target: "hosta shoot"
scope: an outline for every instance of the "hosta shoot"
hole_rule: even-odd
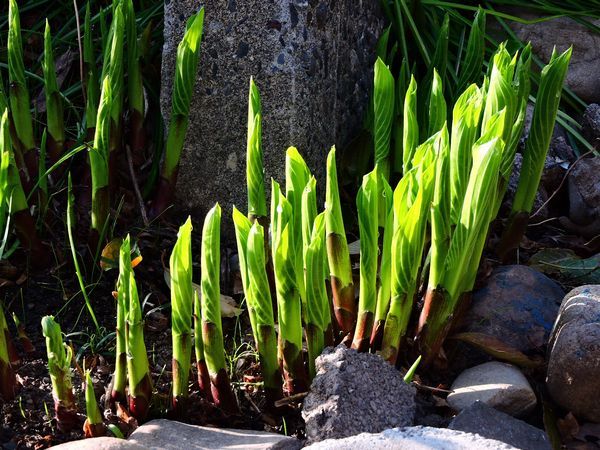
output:
[[[387,179],[390,172],[390,156],[389,158],[392,123],[394,116],[394,87],[395,80],[389,68],[385,64],[381,58],[378,58],[375,64],[374,71],[374,92],[373,96],[374,108],[374,136],[375,164],[379,169],[382,175]]]
[[[119,283],[124,283],[123,290],[125,297],[123,301],[127,309],[125,318],[126,326],[126,339],[127,367],[129,386],[129,412],[139,421],[143,421],[147,416],[149,410],[153,387],[149,367],[148,356],[144,340],[144,326],[138,292],[130,257],[131,251],[130,237],[128,235],[123,241],[121,248],[122,257],[120,261],[123,265],[123,278]]]
[[[320,213],[315,219],[310,241],[306,247],[305,262],[305,272],[307,303],[307,312],[306,335],[307,339],[309,376],[312,381],[316,373],[315,360],[322,352],[325,345],[333,345],[333,336],[331,318],[331,309],[325,283],[327,275],[327,266],[325,236],[325,213]]]
[[[127,83],[128,103],[130,112],[129,123],[130,127],[129,138],[133,160],[136,165],[141,165],[144,161],[145,142],[144,121],[144,94],[141,65],[141,59],[137,30],[135,13],[133,0],[126,0],[125,4],[127,55],[127,71],[128,79]]]
[[[265,188],[263,161],[262,136],[262,118],[260,94],[254,81],[251,77],[250,82],[248,106],[247,162],[246,173],[248,196],[248,217],[251,221],[258,220],[264,225],[268,214],[267,210]]]
[[[215,404],[228,414],[237,414],[239,410],[235,396],[232,390],[226,369],[222,327],[220,300],[220,233],[221,209],[218,203],[207,213],[204,223],[202,234],[201,259],[201,299],[202,333],[204,352],[211,382],[212,393]]]
[[[192,329],[192,315],[194,299],[194,290],[192,284],[192,267],[191,236],[192,228],[190,217],[179,229],[177,241],[173,249],[170,260],[171,286],[172,330],[173,357],[172,362],[173,384],[173,409],[179,413],[183,412],[183,407],[188,395],[188,384],[190,368],[192,343],[191,339]]]
[[[362,352],[369,350],[371,333],[373,328],[375,311],[377,302],[377,277],[378,255],[378,215],[379,195],[378,182],[379,174],[377,165],[375,169],[364,177],[356,198],[360,236],[360,269],[359,302],[357,321],[352,347]]]
[[[111,121],[110,114],[112,107],[113,95],[111,77],[108,76],[103,79],[100,101],[96,123],[96,127],[93,147],[89,150],[89,158],[92,180],[92,213],[90,242],[94,251],[96,247],[99,239],[102,235],[107,222],[110,204],[110,198],[108,186],[109,182],[109,153],[111,129]]]
[[[348,247],[341,210],[335,158],[336,152],[334,146],[329,153],[327,160],[326,198],[325,211],[326,233],[326,241],[334,308],[334,312],[339,329],[343,334],[345,338],[352,339],[356,321],[357,307],[354,295],[354,288]]]
[[[266,399],[269,407],[273,406],[275,401],[282,397],[281,383],[282,379],[277,356],[277,338],[275,327],[272,300],[265,266],[266,262],[264,236],[264,231],[261,225],[255,222],[249,232],[247,248],[248,290],[247,298],[249,310],[252,310],[251,314],[255,317],[253,330],[260,361]]]
[[[281,384],[281,375],[277,355],[277,336],[275,330],[272,302],[265,264],[266,264],[264,231],[261,225],[255,221],[253,226],[251,221],[234,207],[233,214],[240,267],[243,288],[248,306],[248,310],[254,338],[259,355],[264,384],[265,394],[269,408],[274,407],[274,402],[282,397]],[[261,233],[260,238],[256,233]],[[256,247],[262,244],[262,248]]]
[[[393,233],[391,243],[391,298],[384,329],[381,350],[382,357],[395,365],[402,339],[406,332],[413,304],[424,247],[427,221],[427,214],[432,196],[436,154],[433,146],[438,138],[439,132],[417,148],[412,162],[414,166],[401,180],[393,193]],[[415,194],[414,187],[418,186]]]
[[[28,189],[38,171],[38,161],[36,153],[32,119],[30,108],[30,98],[26,82],[20,21],[18,5],[16,0],[9,0],[9,27],[7,45],[9,81],[9,97],[11,109],[11,116],[15,131],[15,150],[19,156],[16,160],[20,171],[26,170],[27,174],[24,178]],[[22,159],[25,168],[20,164]]]
[[[508,227],[505,230],[500,244],[499,253],[502,258],[506,258],[518,246],[527,226],[528,221],[542,173],[546,157],[553,132],[563,85],[572,52],[572,47],[559,55],[554,49],[550,62],[542,71],[540,83],[530,131],[523,154],[523,162],[516,193],[513,203]]]
[[[476,143],[473,149],[473,163],[461,211],[460,217],[452,236],[443,265],[430,273],[430,280],[424,306],[419,319],[418,338],[425,362],[430,362],[438,353],[451,324],[452,315],[463,293],[471,289],[474,276],[469,270],[471,260],[480,260],[483,248],[479,246],[481,235],[487,233],[493,210],[490,206],[496,197],[499,173],[504,143],[501,138],[505,121],[505,110],[503,110],[491,118],[487,131]],[[443,186],[443,180],[436,184]],[[434,214],[433,221],[437,220]]]
[[[84,76],[83,80],[86,97],[86,110],[85,110],[87,134],[87,139],[93,139],[96,126],[96,119],[98,108],[100,93],[100,87],[97,72],[92,33],[90,5],[89,1],[86,6],[83,41],[83,56]]]
[[[196,359],[197,377],[198,385],[200,390],[200,394],[207,400],[212,402],[213,398],[212,394],[210,376],[205,357],[202,329],[201,301],[197,292],[194,292],[194,351]]]
[[[77,408],[74,397],[71,376],[71,364],[73,353],[71,347],[63,343],[62,333],[59,324],[55,321],[53,316],[44,316],[41,322],[43,334],[46,340],[46,345],[48,361],[48,368],[52,386],[52,390],[57,424],[60,430],[64,432],[68,432],[79,426],[79,419],[77,413]]]
[[[288,392],[292,394],[303,392],[308,388],[302,353],[302,328],[300,291],[297,284],[298,276],[297,258],[295,253],[296,249],[294,242],[294,222],[292,205],[281,191],[280,187],[273,179],[271,191],[272,197],[271,217],[272,235],[272,250],[278,310],[279,336],[279,356],[284,373]]]
[[[204,9],[202,8],[199,12],[189,18],[184,36],[178,47],[175,65],[175,74],[172,93],[172,105],[165,152],[165,156],[162,167],[162,171],[153,205],[152,216],[159,216],[169,205],[172,199],[175,187],[180,158],[183,147],[188,126],[190,105],[193,93],[200,53],[200,45],[203,31]]]
[[[50,26],[47,19],[44,36],[44,59],[42,64],[44,79],[44,85],[46,104],[47,130],[48,131],[47,150],[51,162],[56,162],[62,155],[64,147],[65,137],[65,131],[63,107],[63,100],[57,84],[55,66],[52,45],[52,40]]]
[[[417,117],[417,84],[413,76],[411,76],[411,80],[405,95],[403,119],[403,152],[402,156],[403,160],[403,173],[406,174],[412,168],[412,160],[419,141],[419,127]]]
[[[89,370],[86,370],[84,387],[86,408],[86,420],[83,427],[85,437],[88,438],[105,436],[107,429],[103,421],[102,415],[97,403],[91,375]]]
[[[13,400],[15,393],[16,381],[15,374],[12,368],[9,353],[9,342],[10,338],[2,305],[0,303],[0,398],[6,402]]]

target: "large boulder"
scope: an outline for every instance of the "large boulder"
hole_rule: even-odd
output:
[[[415,411],[415,389],[404,382],[398,370],[378,356],[370,353],[359,353],[342,345],[335,348],[330,347],[316,360],[317,372],[303,406],[302,415],[306,423],[306,433],[309,443],[334,438],[341,438],[367,432],[376,433],[389,428],[412,425]]]
[[[515,447],[496,440],[488,439],[475,434],[441,428],[423,427],[413,427],[389,429],[377,434],[365,433],[342,439],[329,439],[304,448],[312,450],[384,450],[393,449],[412,450],[496,450],[516,450]]]
[[[600,91],[598,87],[600,83],[600,34],[597,33],[569,18],[557,18],[555,19],[527,24],[514,22],[510,22],[511,27],[523,42],[531,41],[533,51],[545,62],[549,62],[554,46],[561,52],[572,45],[573,53],[566,81],[567,85],[579,96],[587,102],[600,102]],[[532,19],[539,18],[534,15],[519,13],[524,19]],[[600,26],[600,20],[591,21],[596,26]]]
[[[600,285],[585,285],[568,292],[561,305],[558,317],[553,329],[549,345],[549,353],[546,383],[552,398],[559,404],[580,418],[596,423],[600,423],[600,370]]]
[[[496,268],[488,279],[485,286],[474,292],[471,306],[464,320],[464,331],[480,333],[495,337],[505,344],[528,354],[540,352],[547,342],[564,292],[558,284],[540,272],[525,265],[510,265]],[[474,357],[477,352],[470,352]],[[478,361],[479,357],[472,360]]]
[[[298,148],[319,181],[319,189],[323,194],[326,155],[332,144],[342,148],[360,128],[373,79],[374,47],[384,24],[378,2],[347,0],[278,0],[266,2],[257,0],[230,0],[226,2],[214,0],[165,0],[165,39],[163,54],[161,101],[163,114],[168,118],[171,106],[172,79],[177,45],[183,34],[187,18],[203,4],[205,8],[205,20],[198,78],[192,102],[189,128],[180,168],[177,189],[178,206],[201,217],[217,200],[224,206],[225,239],[232,239],[230,213],[232,204],[246,210],[245,166],[248,83],[252,75],[261,91],[263,110],[263,139],[266,181],[272,176],[282,183],[286,147],[293,145]]]

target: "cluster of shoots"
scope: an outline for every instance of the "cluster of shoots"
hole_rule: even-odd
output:
[[[342,341],[359,351],[376,352],[392,364],[400,363],[400,355],[420,356],[427,365],[438,361],[445,338],[475,283],[479,263],[485,248],[490,224],[496,218],[505,194],[522,131],[530,87],[531,47],[513,55],[501,44],[491,62],[488,76],[482,85],[468,84],[451,109],[446,105],[441,77],[433,69],[429,93],[419,93],[416,80],[412,76],[400,104],[394,102],[395,79],[388,67],[379,59],[375,65],[374,128],[375,168],[364,176],[356,200],[360,240],[360,271],[358,284],[353,276],[338,187],[334,147],[327,158],[326,202],[324,212],[317,211],[316,181],[297,150],[292,147],[287,150],[285,192],[274,179],[271,184],[271,211],[269,221],[265,218],[264,187],[260,133],[260,100],[253,80],[250,86],[247,158],[248,216],[234,208],[233,212],[243,288],[262,370],[267,401],[281,395],[281,383],[290,395],[304,391],[315,374],[315,359],[325,346]],[[571,49],[561,54],[554,53],[548,65],[543,69],[531,133],[524,151],[524,167],[506,235],[513,233],[520,214],[529,214],[551,135]],[[268,272],[274,271],[277,314],[273,312]],[[399,116],[401,121],[400,146],[392,138]],[[426,111],[419,110],[418,95],[426,95]],[[422,127],[417,118],[425,115],[427,125]],[[266,243],[270,237],[270,265]],[[306,338],[308,355],[301,349]],[[417,310],[421,294],[423,307]],[[394,189],[389,182],[398,179]],[[269,223],[270,233],[263,227]]]
[[[18,5],[16,0],[9,0],[8,5],[8,89],[5,94],[4,83],[0,80],[0,115],[7,111],[6,127],[8,135],[2,138],[3,148],[10,152],[8,188],[4,188],[5,203],[10,202],[10,211],[1,211],[4,220],[9,214],[12,220],[1,223],[3,236],[7,225],[13,226],[24,249],[28,250],[33,264],[44,266],[50,263],[51,250],[39,240],[36,225],[44,222],[49,198],[48,185],[59,191],[65,182],[62,177],[69,165],[76,164],[72,156],[84,150],[88,154],[87,163],[76,181],[81,187],[85,204],[92,204],[88,243],[93,256],[97,254],[109,232],[108,225],[116,189],[125,182],[116,171],[128,161],[132,171],[142,170],[147,158],[147,149],[143,63],[147,52],[151,29],[138,30],[133,0],[114,0],[109,8],[101,9],[99,16],[95,16],[88,2],[86,6],[81,39],[81,71],[85,114],[75,136],[71,136],[66,129],[66,102],[57,74],[51,25],[47,19],[44,34],[44,52],[40,59],[45,98],[45,127],[34,126],[30,94],[28,88]],[[177,53],[172,110],[162,172],[157,186],[160,152],[155,152],[156,166],[146,181],[145,195],[149,197],[154,187],[156,193],[151,212],[155,215],[162,213],[170,204],[174,192],[179,162],[187,129],[189,112],[199,59],[204,13],[201,8],[198,13],[191,16]],[[100,33],[96,34],[92,24],[100,20]],[[38,217],[31,217],[30,208],[34,212]]]

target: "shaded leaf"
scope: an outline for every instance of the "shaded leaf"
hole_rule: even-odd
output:
[[[472,332],[465,332],[451,336],[451,339],[460,340],[476,347],[484,351],[495,358],[512,363],[518,366],[528,368],[537,367],[542,363],[528,357],[520,351],[508,345],[496,337],[482,333]]]

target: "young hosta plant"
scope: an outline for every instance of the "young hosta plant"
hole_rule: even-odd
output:
[[[110,403],[113,409],[116,407],[116,403],[126,404],[127,370],[126,317],[128,306],[126,302],[129,294],[129,272],[128,259],[131,261],[130,253],[127,253],[127,248],[122,245],[119,252],[119,279],[117,283],[117,310],[116,317],[117,321],[116,330],[115,363],[115,371],[113,375],[112,385],[110,399]]]
[[[327,252],[328,257],[332,292],[333,296],[334,312],[339,329],[343,334],[345,339],[351,340],[356,323],[357,306],[355,300],[350,259],[341,210],[338,186],[335,156],[335,147],[331,148],[327,160],[326,198],[325,211]]]
[[[268,407],[273,409],[275,401],[282,397],[281,383],[282,379],[277,357],[277,337],[275,329],[272,300],[265,266],[266,262],[265,253],[264,231],[261,225],[255,221],[253,225],[241,212],[234,208],[233,217],[235,226],[242,282],[247,302],[255,342],[258,351],[263,378],[265,395]]]
[[[220,233],[221,209],[218,202],[208,213],[205,219],[202,234],[201,267],[202,334],[204,349],[204,353],[211,380],[212,393],[215,404],[228,414],[238,414],[239,410],[236,399],[231,387],[225,364],[225,353],[223,340],[220,301]]]
[[[129,384],[129,412],[139,421],[143,421],[147,416],[149,409],[153,387],[150,373],[147,353],[144,341],[144,327],[136,283],[131,263],[131,248],[129,234],[123,241],[121,248],[123,271],[124,277],[118,281],[124,284],[122,292],[126,295],[123,301],[127,309],[125,318],[126,326],[126,336],[127,368]]]
[[[110,114],[113,95],[110,77],[106,76],[103,81],[100,101],[96,123],[95,135],[93,147],[89,150],[89,158],[92,180],[92,215],[90,235],[90,242],[92,250],[96,249],[101,235],[102,236],[108,218],[110,202],[109,183],[109,145],[111,130],[111,121]]]
[[[83,82],[86,95],[86,117],[87,139],[92,140],[95,133],[96,123],[100,93],[100,89],[96,65],[96,60],[94,52],[93,40],[91,22],[91,18],[90,3],[88,2],[86,6],[83,41],[83,59],[84,75]]]
[[[389,156],[392,127],[392,122],[394,115],[394,78],[390,70],[385,64],[381,58],[378,58],[375,64],[374,71],[374,92],[373,96],[374,108],[374,133],[375,165],[379,167],[382,174],[386,179],[389,178],[390,168],[390,160]]]
[[[63,107],[63,100],[58,89],[52,46],[52,40],[50,26],[47,19],[44,36],[44,59],[42,64],[44,77],[44,84],[46,104],[47,127],[48,133],[47,148],[48,154],[52,163],[56,162],[62,155],[65,141],[65,131]]]
[[[6,320],[2,305],[0,305],[0,397],[7,402],[14,399],[16,383],[15,373],[12,369],[9,352],[9,342],[10,336],[8,333],[6,325]]]
[[[272,232],[272,251],[277,297],[279,332],[279,347],[278,351],[286,380],[287,388],[290,394],[305,392],[308,387],[307,379],[302,356],[302,328],[300,291],[297,285],[297,269],[294,239],[294,223],[292,206],[281,191],[280,187],[273,179],[271,188],[272,196],[271,218]]]
[[[377,165],[375,169],[364,177],[356,198],[360,236],[360,274],[358,319],[352,347],[362,352],[367,351],[370,345],[370,339],[374,322],[374,317],[377,301],[377,276],[378,254],[378,213],[379,195],[378,182],[379,174]]]
[[[411,169],[413,157],[419,141],[419,127],[417,117],[417,84],[413,76],[411,76],[411,80],[405,95],[403,118],[403,151],[402,155],[403,161],[403,173],[406,174]]]
[[[17,235],[25,248],[28,249],[32,264],[38,267],[44,267],[49,264],[50,258],[48,250],[38,237],[35,226],[35,222],[29,211],[26,195],[21,184],[21,180],[15,159],[14,148],[11,141],[9,127],[8,109],[4,109],[0,122],[0,151],[4,165],[8,159],[9,163],[3,176],[5,175],[6,188],[3,193],[4,207],[9,206],[9,210],[12,222],[15,227]],[[6,235],[4,226],[1,231],[4,237]]]
[[[60,325],[55,321],[53,316],[44,316],[41,322],[43,334],[46,340],[46,344],[48,360],[48,367],[51,381],[57,424],[60,430],[64,432],[68,432],[74,429],[80,424],[73,392],[71,377],[71,370],[70,366],[73,355],[72,348],[63,343]]]
[[[191,235],[192,229],[191,218],[188,217],[187,221],[180,227],[177,241],[173,249],[170,260],[171,286],[172,328],[173,356],[172,364],[173,380],[173,409],[178,413],[182,413],[188,396],[188,385],[191,356],[192,311],[194,300],[194,290],[192,284],[192,268]]]
[[[87,417],[83,426],[84,436],[87,438],[106,436],[107,429],[103,421],[102,415],[99,409],[94,391],[92,379],[89,370],[86,370],[84,387],[86,408],[86,413]]]
[[[172,199],[175,188],[180,158],[188,126],[190,105],[194,87],[199,58],[201,41],[203,29],[204,10],[203,8],[197,13],[189,18],[184,36],[178,47],[175,65],[175,74],[172,95],[172,107],[165,151],[165,156],[155,198],[151,213],[155,217],[162,213],[169,205]]]
[[[277,337],[274,324],[273,307],[265,266],[266,261],[265,254],[264,230],[260,224],[255,223],[250,230],[248,238],[247,254],[248,272],[249,307],[254,310],[256,328],[255,333],[260,360],[264,383],[265,395],[269,406],[282,397],[281,382],[282,378],[277,358]]]
[[[127,69],[128,79],[127,83],[128,101],[130,113],[129,124],[130,125],[129,138],[134,165],[138,166],[143,163],[144,157],[145,136],[144,125],[144,96],[140,54],[138,39],[134,6],[132,0],[127,0],[125,3],[127,54]]]
[[[331,319],[331,309],[327,293],[325,281],[327,274],[327,264],[325,244],[325,216],[323,212],[315,217],[310,243],[307,245],[305,259],[305,272],[307,303],[307,314],[306,333],[307,339],[309,376],[312,381],[316,373],[315,360],[322,352],[324,347],[333,345],[333,335]]]
[[[419,319],[417,335],[421,351],[426,362],[431,362],[438,354],[452,321],[452,316],[462,294],[472,289],[473,274],[469,272],[471,259],[480,260],[482,249],[478,244],[482,235],[487,233],[493,211],[492,206],[497,194],[499,173],[505,143],[501,138],[505,121],[506,109],[491,118],[486,133],[476,143],[473,149],[473,162],[459,220],[448,244],[445,240],[434,239],[432,245],[441,246],[440,256],[445,253],[443,261],[433,263],[424,306]],[[436,230],[441,216],[450,211],[433,211],[432,218]],[[444,179],[437,179],[438,196],[444,193]],[[447,171],[441,171],[439,178],[446,176]]]
[[[202,327],[201,302],[198,294],[195,290],[194,295],[194,350],[196,359],[197,379],[201,395],[208,401],[213,402],[213,398],[212,394],[210,376],[206,361],[202,332]]]
[[[439,132],[416,149],[412,164],[413,168],[403,177],[394,191],[393,200],[393,232],[391,240],[391,281],[390,288],[391,298],[384,328],[381,349],[382,357],[395,365],[401,343],[406,331],[413,304],[424,247],[427,222],[427,214],[432,196],[436,154],[433,147],[441,132]]]
[[[247,160],[246,174],[248,197],[248,217],[253,223],[256,219],[265,227],[268,216],[265,189],[263,162],[262,137],[262,119],[260,94],[254,81],[251,77],[250,82],[248,108]]]
[[[560,99],[560,95],[570,60],[572,48],[570,48],[560,55],[554,50],[549,64],[542,71],[530,132],[523,155],[523,163],[508,225],[505,229],[500,244],[498,253],[505,260],[513,250],[517,248],[525,231],[540,180],[553,131]]]
[[[11,109],[11,116],[15,131],[15,147],[17,156],[16,160],[25,186],[29,190],[38,171],[38,161],[36,153],[32,119],[30,109],[30,101],[29,92],[26,84],[20,21],[18,6],[16,0],[9,0],[9,28],[7,45],[9,82],[9,97]]]
[[[381,256],[379,267],[379,284],[377,290],[377,300],[374,318],[374,322],[370,342],[370,347],[373,352],[379,351],[381,347],[386,317],[389,307],[391,296],[391,254],[393,230],[393,192],[389,184],[380,176],[378,183],[378,194],[380,199],[378,208],[378,212],[380,227],[383,231],[383,238]]]
[[[306,300],[303,270],[303,253],[302,249],[303,245],[302,226],[302,197],[305,187],[309,181],[311,174],[304,160],[295,147],[289,147],[286,152],[286,198],[289,202],[292,208],[293,232],[292,237],[293,252],[295,259],[297,283],[302,303],[302,312],[303,322],[306,322],[305,312],[306,308]]]

